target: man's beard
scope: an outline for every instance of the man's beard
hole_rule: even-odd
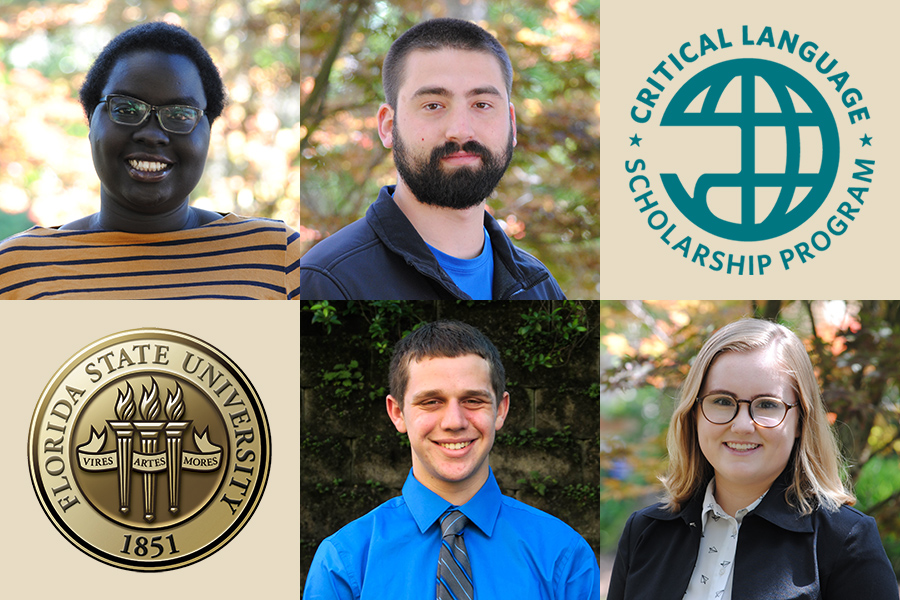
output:
[[[494,189],[501,179],[511,160],[513,149],[513,137],[511,128],[506,149],[502,156],[497,155],[478,142],[469,141],[461,145],[452,141],[434,148],[428,161],[424,162],[413,156],[403,142],[395,122],[393,141],[393,153],[395,164],[400,176],[418,200],[423,204],[459,210],[471,208],[482,202]],[[479,168],[461,167],[448,171],[442,165],[440,159],[461,151],[480,156],[481,164]]]

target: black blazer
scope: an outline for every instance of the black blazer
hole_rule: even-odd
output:
[[[742,520],[736,551],[732,600],[898,600],[898,584],[879,537],[874,519],[848,506],[833,513],[821,508],[804,517],[788,505],[785,498],[786,478],[783,473],[758,506]],[[695,566],[700,543],[702,505],[705,487],[678,513],[671,513],[658,504],[636,512],[629,518],[619,544],[607,600],[682,600]]]

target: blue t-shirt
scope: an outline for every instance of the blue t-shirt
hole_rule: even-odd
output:
[[[460,289],[466,293],[474,300],[492,300],[493,262],[493,255],[490,237],[485,228],[484,233],[484,246],[480,255],[472,259],[461,259],[447,254],[426,243],[441,267]]]
[[[502,494],[491,471],[486,482],[473,498],[458,508],[470,521],[463,534],[471,565],[476,600],[592,600],[599,597],[599,568],[593,551],[580,535],[559,519]],[[435,597],[437,566],[441,541],[439,517],[452,505],[418,482],[410,471],[400,497],[391,499],[366,515],[352,522],[322,542],[315,555],[305,585],[303,600],[421,600]]]

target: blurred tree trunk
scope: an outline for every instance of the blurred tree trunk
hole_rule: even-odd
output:
[[[752,301],[754,316],[758,318],[761,318],[772,321],[776,321],[782,308],[782,301],[778,300],[763,301],[761,306],[758,301]]]
[[[301,130],[305,129],[305,134],[301,139],[300,148],[301,152],[309,146],[309,141],[311,136],[328,114],[326,107],[326,100],[331,72],[344,44],[361,16],[370,3],[370,0],[351,0],[344,3],[341,13],[341,18],[333,42],[316,75],[313,88],[309,95],[300,107],[300,120]]]

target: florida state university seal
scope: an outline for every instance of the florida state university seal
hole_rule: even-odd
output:
[[[122,332],[100,340],[83,349],[59,369],[44,390],[34,414],[29,433],[29,462],[33,486],[43,509],[57,529],[80,550],[101,561],[121,568],[143,571],[159,571],[181,567],[203,559],[227,544],[245,525],[260,501],[268,477],[271,445],[267,420],[261,403],[250,381],[228,357],[207,343],[183,333],[149,328]]]

